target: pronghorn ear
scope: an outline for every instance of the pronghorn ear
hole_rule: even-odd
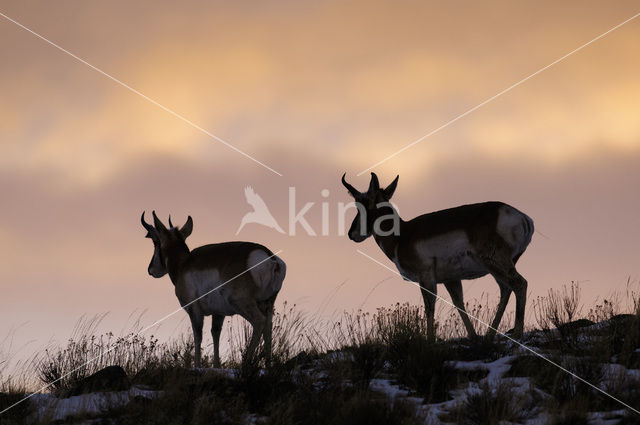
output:
[[[379,182],[378,178],[376,174],[372,172],[371,174],[371,178],[370,185],[368,191],[369,194],[375,193],[376,191],[380,189]]]
[[[180,233],[181,233],[184,239],[185,239],[192,233],[193,227],[193,221],[191,216],[188,216],[188,218],[184,226],[180,229]]]
[[[399,175],[397,175],[397,177],[393,180],[391,184],[384,189],[384,194],[387,200],[391,199],[397,187],[397,184],[399,179]]]

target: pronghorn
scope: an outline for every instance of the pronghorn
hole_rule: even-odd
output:
[[[356,242],[362,242],[371,235],[388,258],[394,262],[399,272],[405,280],[416,282],[420,285],[427,319],[427,336],[430,341],[435,340],[434,317],[437,283],[443,283],[450,294],[453,303],[459,311],[469,336],[473,339],[476,333],[465,309],[461,280],[478,278],[491,273],[500,287],[500,298],[495,317],[486,335],[493,337],[503,315],[512,290],[516,297],[516,311],[513,335],[516,339],[522,336],[526,301],[527,281],[516,271],[515,264],[530,243],[534,230],[533,220],[513,207],[501,202],[487,202],[461,206],[422,215],[408,221],[402,221],[390,200],[396,189],[399,176],[386,188],[381,189],[376,174],[372,173],[368,191],[363,193],[358,191],[342,177],[342,183],[355,200],[358,211],[348,233],[350,239]]]
[[[230,242],[206,245],[190,251],[185,242],[193,228],[193,221],[190,215],[182,228],[173,227],[170,218],[168,230],[153,211],[154,226],[146,223],[143,212],[141,222],[147,233],[146,237],[152,239],[154,246],[154,253],[147,272],[156,279],[168,274],[175,287],[175,293],[181,305],[189,315],[194,336],[195,366],[199,368],[201,361],[201,348],[203,321],[205,316],[212,315],[212,334],[214,346],[214,367],[220,367],[219,340],[225,316],[238,314],[247,320],[253,328],[252,336],[244,359],[251,359],[263,335],[267,361],[270,357],[273,308],[276,297],[282,286],[286,271],[285,263],[264,246],[249,242]]]

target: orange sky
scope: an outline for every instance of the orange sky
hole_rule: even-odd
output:
[[[249,184],[264,198],[281,225],[286,224],[288,187],[296,186],[299,203],[314,202],[308,222],[320,229],[320,202],[329,202],[335,228],[337,203],[349,200],[338,179],[345,170],[356,187],[365,188],[369,177],[355,174],[638,12],[635,2],[602,3],[514,2],[457,2],[453,4],[417,2],[294,2],[225,6],[203,2],[109,2],[104,4],[63,1],[2,4],[0,11],[283,173],[280,178],[4,19],[0,17],[0,138],[4,152],[0,158],[0,282],[3,292],[0,337],[19,327],[18,347],[31,340],[25,351],[54,339],[65,340],[80,315],[110,311],[104,327],[118,329],[126,325],[131,312],[144,310],[148,324],[178,307],[169,278],[154,280],[145,273],[152,249],[139,224],[140,211],[155,209],[164,217],[193,215],[195,226],[190,246],[233,239],[241,218],[249,209],[242,190]],[[395,200],[405,218],[454,205],[493,199],[505,201],[528,213],[548,239],[537,234],[518,267],[529,281],[530,299],[572,280],[582,280],[585,304],[623,288],[627,278],[638,279],[640,144],[640,21],[633,21],[375,169],[384,183],[401,174]],[[386,262],[372,240],[358,246],[333,232],[327,237],[287,236],[254,225],[246,227],[239,236],[282,251],[289,270],[280,298],[313,313],[340,282],[346,281],[324,313],[358,308],[378,281],[392,274],[356,253],[356,247]],[[374,291],[363,307],[370,309],[400,301],[420,302],[417,289],[394,276]],[[467,298],[498,291],[491,278],[465,284]],[[167,335],[186,314],[180,313],[159,332]],[[324,188],[331,192],[326,200],[319,195]]]

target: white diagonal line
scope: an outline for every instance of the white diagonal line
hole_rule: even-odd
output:
[[[553,361],[513,338],[505,334],[494,328],[480,319],[457,307],[452,303],[440,296],[434,293],[415,282],[410,281],[410,283],[425,291],[471,318],[523,348],[565,372],[603,394],[636,413],[640,415],[640,411],[620,400],[612,395]],[[397,271],[379,261],[358,249],[357,252],[376,263],[401,277],[403,276]]]
[[[552,62],[526,77],[515,83],[493,96],[454,118],[437,128],[424,135],[398,150],[394,153],[358,173],[357,177],[385,162],[426,139],[471,113],[492,101],[539,74],[600,39],[636,18],[640,16],[640,12],[615,26],[584,44]]]
[[[67,50],[17,21],[0,12],[0,16],[13,23],[54,47],[72,57],[90,68],[106,77],[132,92],[136,94],[196,129],[240,154],[276,174],[282,177],[282,174],[250,155],[200,126],[171,109],[161,104],[157,101],[144,94],[118,79]]]
[[[162,322],[168,318],[181,311],[197,301],[217,290],[249,271],[282,252],[282,250],[280,250],[275,253],[250,267],[197,298],[152,323],[141,330],[129,336],[133,337],[143,333]],[[118,346],[114,346],[98,356],[92,358],[86,362],[46,385],[39,389],[39,390],[28,395],[1,411],[0,410],[0,415],[30,398],[34,395],[44,390],[78,370],[93,362],[116,348]]]

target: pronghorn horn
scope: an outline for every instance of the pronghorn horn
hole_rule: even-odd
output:
[[[379,182],[378,178],[376,174],[372,172],[371,175],[371,179],[369,188],[369,192],[375,191],[379,190],[380,186],[379,187]]]
[[[165,226],[160,220],[157,216],[154,209],[154,211],[152,213],[154,220],[154,224],[156,229],[158,230],[165,231],[167,230]]]
[[[355,198],[363,196],[363,194],[354,188],[351,184],[347,183],[346,178],[345,180],[346,173],[347,172],[345,172],[342,177],[342,183],[347,189],[351,195]]]
[[[141,218],[141,222],[143,226],[148,232],[152,232],[156,230],[155,229],[152,225],[148,224],[145,220],[145,212],[143,211]]]
[[[174,227],[171,220],[171,216],[169,215],[168,221],[170,229],[171,228],[173,228]]]

